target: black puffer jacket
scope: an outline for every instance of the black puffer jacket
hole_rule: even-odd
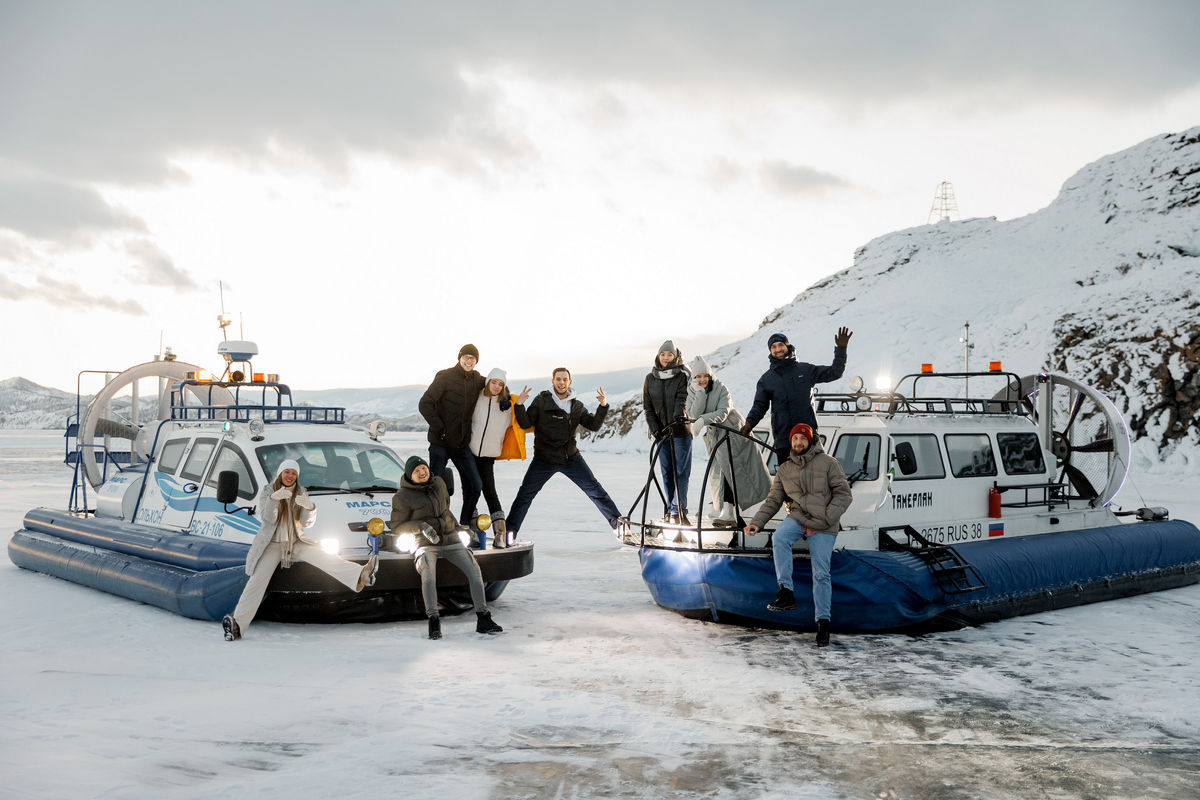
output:
[[[595,414],[589,413],[582,402],[572,396],[569,415],[560,408],[550,390],[545,390],[537,395],[527,407],[519,404],[513,406],[514,416],[521,427],[534,429],[534,458],[553,464],[565,464],[576,460],[579,456],[575,435],[578,425],[593,431],[599,430],[608,410],[608,405],[599,406]]]
[[[471,420],[476,400],[487,380],[477,371],[466,372],[458,363],[452,367],[439,371],[419,402],[419,412],[429,424],[428,442],[451,449],[469,446],[471,431]]]
[[[691,426],[685,422],[688,388],[691,378],[690,372],[683,364],[681,357],[677,354],[675,359],[665,370],[659,367],[656,359],[654,368],[645,378],[643,390],[643,403],[650,435],[656,439],[668,428],[672,437],[691,437]]]
[[[421,523],[428,523],[442,538],[438,544],[445,545],[459,542],[452,536],[458,523],[451,512],[448,489],[442,477],[433,477],[424,484],[415,484],[405,477],[401,479],[400,489],[393,495],[389,528],[396,533],[412,533],[416,535],[419,546],[430,546],[430,542],[421,531]]]

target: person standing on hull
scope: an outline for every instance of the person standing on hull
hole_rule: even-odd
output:
[[[690,373],[683,363],[681,354],[670,339],[660,345],[652,371],[645,378],[643,390],[643,405],[651,438],[656,441],[664,439],[658,452],[658,459],[667,501],[667,522],[687,526],[692,524],[687,516],[687,494],[691,469],[692,429],[686,420],[687,400]]]
[[[324,550],[303,533],[316,522],[315,506],[299,482],[299,463],[292,459],[285,459],[278,467],[275,479],[261,490],[256,511],[261,525],[247,554],[245,569],[250,577],[233,612],[224,616],[222,623],[225,640],[240,640],[254,618],[277,567],[288,569],[295,562],[306,562],[326,573],[357,593],[373,582],[378,557],[372,554],[365,565],[347,561]]]
[[[716,516],[713,522],[715,527],[743,529],[746,524],[740,513],[765,499],[772,483],[757,446],[745,437],[732,435],[727,446],[721,441],[731,432],[714,427],[719,424],[737,431],[746,421],[733,405],[731,395],[725,384],[714,375],[710,366],[704,358],[698,357],[690,363],[693,380],[689,388],[687,411],[695,436],[704,431],[704,442],[712,465],[709,492]],[[733,491],[736,479],[736,499]]]
[[[476,400],[472,417],[470,446],[481,481],[482,494],[487,506],[494,535],[493,548],[507,548],[507,531],[504,511],[499,499],[495,483],[494,467],[497,459],[505,457],[505,443],[509,440],[515,441],[512,409],[515,404],[524,404],[529,397],[529,388],[525,386],[520,396],[510,394],[506,384],[506,372],[497,368],[490,372],[484,388]]]
[[[429,466],[418,456],[412,456],[405,462],[405,472],[398,490],[393,496],[389,527],[395,533],[410,533],[416,538],[417,547],[413,563],[421,577],[421,591],[428,619],[428,638],[441,639],[441,631],[436,582],[437,562],[442,558],[457,567],[467,579],[477,619],[476,632],[483,634],[501,633],[503,629],[493,621],[486,604],[485,591],[480,570],[472,552],[463,545],[458,535],[459,526],[451,513],[447,486],[441,477],[432,475]]]
[[[550,478],[561,473],[578,486],[596,506],[611,527],[616,529],[621,516],[614,502],[596,478],[579,452],[576,440],[576,430],[581,424],[586,430],[597,431],[609,411],[603,387],[597,389],[598,408],[595,414],[590,414],[571,388],[571,375],[566,367],[558,367],[552,373],[552,390],[540,392],[526,408],[522,403],[514,406],[514,417],[521,428],[534,428],[534,454],[510,510],[507,523],[510,534],[516,536],[534,498]]]
[[[853,332],[842,326],[835,335],[834,363],[825,367],[796,361],[794,347],[783,333],[774,333],[768,340],[770,367],[758,380],[753,404],[741,429],[742,434],[749,435],[770,407],[773,447],[780,463],[787,459],[790,449],[789,432],[796,423],[805,423],[815,432],[818,426],[810,400],[816,384],[834,381],[841,377],[845,369],[848,344]]]
[[[852,503],[852,491],[840,463],[825,452],[810,426],[800,422],[791,429],[789,458],[779,466],[766,500],[745,530],[747,537],[758,533],[785,501],[790,503],[789,513],[775,531],[773,538],[773,558],[779,590],[777,597],[766,607],[774,612],[796,608],[793,579],[793,546],[802,536],[808,540],[811,562],[813,598],[817,628],[816,645],[825,647],[829,642],[832,595],[830,562],[842,516]]]
[[[472,416],[477,398],[487,382],[474,368],[479,359],[479,352],[473,344],[465,344],[459,351],[457,363],[452,367],[439,371],[419,402],[418,410],[429,425],[429,469],[436,477],[442,474],[448,462],[452,462],[458,471],[462,494],[462,505],[459,520],[462,525],[474,525],[470,517],[476,507],[481,489],[481,481],[470,447]]]

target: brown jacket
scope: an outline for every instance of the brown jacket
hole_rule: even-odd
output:
[[[794,452],[779,466],[767,498],[751,522],[760,529],[771,519],[785,501],[792,503],[788,516],[814,532],[837,534],[842,516],[851,504],[852,492],[849,483],[839,462],[824,452],[819,442],[813,442],[803,454],[797,456]]]
[[[423,484],[414,484],[407,478],[402,478],[400,488],[393,496],[389,527],[395,533],[415,533],[419,547],[433,544],[422,534],[420,523],[430,524],[441,538],[439,545],[446,545],[459,540],[450,538],[456,529],[457,522],[450,510],[449,492],[443,479],[435,476]]]

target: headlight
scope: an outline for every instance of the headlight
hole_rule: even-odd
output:
[[[410,533],[402,533],[397,536],[395,540],[395,548],[397,552],[402,552],[413,553],[417,548],[416,538],[414,534]]]
[[[332,555],[338,555],[340,548],[340,543],[338,539],[334,538],[324,538],[320,540],[320,545],[323,551]]]
[[[458,537],[463,546],[468,547],[472,544],[472,537],[469,531],[464,530],[460,530],[458,533]]]

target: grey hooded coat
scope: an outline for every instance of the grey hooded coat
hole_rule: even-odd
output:
[[[707,389],[700,388],[694,379],[690,382],[687,406],[688,416],[693,419],[703,419],[705,423],[704,440],[712,464],[709,487],[714,506],[720,507],[723,479],[733,486],[735,477],[738,505],[744,510],[764,500],[769,492],[771,482],[758,447],[742,436],[713,426],[719,424],[737,431],[745,421],[741,414],[733,407],[729,391],[723,382],[712,375],[711,369],[703,358],[695,358],[690,366],[694,375],[707,374],[712,378]],[[730,465],[729,446],[722,442],[727,433],[732,447],[732,469]]]

